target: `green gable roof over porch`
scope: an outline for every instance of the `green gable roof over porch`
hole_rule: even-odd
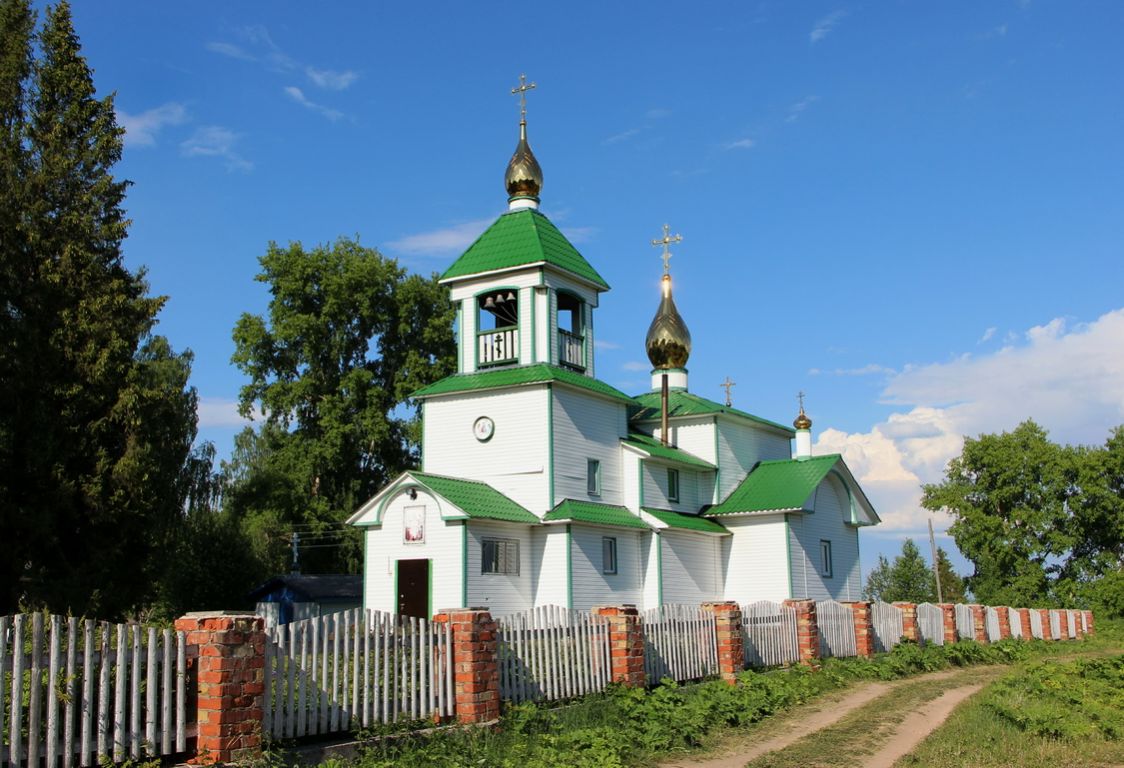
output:
[[[723,502],[705,511],[706,516],[717,516],[758,512],[789,511],[800,510],[825,476],[842,458],[838,453],[800,460],[794,459],[762,461]]]
[[[617,527],[638,528],[650,531],[649,526],[626,508],[621,506],[567,499],[563,501],[544,516],[543,522],[555,522],[570,521]]]
[[[466,514],[469,518],[497,520],[535,525],[539,523],[538,518],[520,505],[485,483],[424,473],[410,470],[409,475],[423,485],[452,503]]]
[[[551,222],[547,217],[532,208],[503,213],[440,277],[442,282],[472,275],[500,271],[537,264],[547,264],[576,276],[604,291],[609,289],[608,284]]]

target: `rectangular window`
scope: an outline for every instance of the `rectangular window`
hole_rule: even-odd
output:
[[[486,574],[501,574],[518,575],[520,571],[519,546],[518,540],[508,539],[484,538],[482,542],[481,573]]]
[[[589,495],[601,496],[601,461],[594,459],[587,459],[587,491]]]
[[[828,540],[820,540],[820,575],[825,578],[831,578],[833,574],[832,571],[832,561],[831,542]]]
[[[615,537],[602,537],[603,560],[602,571],[605,574],[617,574],[617,541]]]
[[[679,502],[680,498],[679,473],[678,469],[667,469],[667,492],[668,500],[672,502]]]

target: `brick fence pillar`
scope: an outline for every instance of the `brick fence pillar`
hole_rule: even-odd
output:
[[[808,599],[790,600],[783,601],[783,605],[795,607],[796,613],[798,647],[800,663],[815,665],[820,657],[819,631],[818,626],[815,601]]]
[[[844,604],[849,605],[852,611],[857,656],[870,658],[874,653],[875,648],[874,639],[875,641],[871,602],[865,601],[855,601]]]
[[[500,710],[499,676],[496,623],[487,608],[456,608],[440,610],[433,618],[434,622],[449,623],[452,636],[452,657],[454,680],[454,706],[457,720],[464,724],[493,722],[499,718]]]
[[[1068,611],[1064,610],[1058,610],[1059,618],[1060,634],[1062,640],[1069,640],[1068,623]]]
[[[645,687],[646,677],[644,665],[644,638],[638,610],[635,605],[627,604],[618,606],[598,606],[593,609],[593,613],[607,618],[609,623],[610,643],[610,678],[612,682],[618,682],[628,687]]]
[[[998,617],[999,639],[1011,638],[1011,631],[1009,617],[1009,608],[1006,606],[999,606],[995,608]]]
[[[946,646],[956,642],[958,638],[956,629],[955,604],[949,603],[940,603],[938,606],[942,613],[943,642]]]
[[[1082,639],[1085,634],[1082,623],[1081,617],[1083,612],[1081,611],[1073,611],[1073,621],[1075,629],[1075,639]]]
[[[915,603],[902,601],[893,603],[893,605],[902,610],[903,628],[903,637],[908,640],[918,643],[920,639],[917,621],[917,608]]]
[[[1021,635],[1023,640],[1028,640],[1032,639],[1032,632],[1030,616],[1030,610],[1026,608],[1016,609],[1019,617],[1019,622],[1021,630]]]
[[[1042,635],[1044,640],[1052,640],[1053,638],[1050,620],[1050,614],[1049,609],[1033,609],[1038,611],[1042,628]]]
[[[745,664],[741,609],[737,603],[732,602],[702,603],[702,608],[714,614],[716,623],[716,637],[719,672],[723,680],[735,685],[739,673],[743,671]]]
[[[1090,610],[1084,611],[1087,627],[1087,634],[1091,635],[1095,634],[1094,625],[1094,613]]]
[[[263,618],[240,612],[193,612],[175,620],[175,630],[186,632],[186,644],[194,649],[188,676],[194,678],[197,687],[195,697],[197,732],[196,755],[189,763],[243,763],[260,760],[262,755],[262,726],[264,703],[265,632]]]
[[[986,610],[985,606],[978,604],[971,604],[970,607],[972,611],[973,618],[974,636],[976,641],[982,643],[988,643],[986,627]]]

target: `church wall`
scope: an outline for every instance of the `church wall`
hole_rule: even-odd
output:
[[[419,489],[418,498],[413,500],[403,493],[390,500],[382,514],[382,525],[366,529],[366,543],[363,591],[365,608],[397,613],[396,576],[398,560],[430,559],[431,608],[435,611],[441,608],[461,606],[463,577],[461,555],[463,544],[462,521],[442,521],[439,504],[433,496]],[[424,509],[424,541],[412,543],[405,543],[405,511],[407,507]]]
[[[567,549],[569,540],[566,531],[567,525],[551,525],[531,529],[532,565],[532,586],[533,602],[535,606],[550,605],[567,606],[569,601],[569,586],[567,582]]]
[[[660,563],[660,548],[662,544],[662,536],[653,532],[642,535],[640,546],[642,582],[642,604],[638,607],[645,609],[659,606],[661,594]]]
[[[629,529],[605,528],[573,523],[571,527],[571,544],[573,609],[588,610],[597,605],[618,605],[624,603],[643,605],[642,577],[640,549],[642,536],[640,532]],[[617,538],[617,574],[602,574],[602,539],[606,536]]]
[[[531,526],[515,524],[506,524],[498,521],[470,520],[468,526],[467,567],[468,589],[468,606],[487,606],[493,615],[502,615],[526,610],[532,606],[532,587],[533,575]],[[486,538],[515,540],[519,542],[519,574],[482,574],[482,541]]]
[[[549,509],[549,488],[546,470],[548,458],[548,440],[543,426],[548,422],[548,396],[546,386],[531,386],[499,392],[484,392],[429,399],[424,406],[423,471],[485,482],[534,513],[542,515]],[[473,436],[473,423],[486,414],[495,422],[495,433],[489,441],[481,443]]]
[[[617,505],[624,505],[624,492],[622,484],[622,459],[619,439],[624,436],[622,430],[627,411],[623,404],[586,395],[560,387],[553,387],[554,497],[555,504],[567,498]],[[601,461],[601,494],[596,496],[588,493],[588,459],[595,459]]]
[[[722,524],[733,534],[721,540],[722,561],[725,574],[724,600],[734,600],[742,605],[760,600],[781,601],[790,597],[786,530],[783,514],[762,516],[722,518]]]
[[[719,537],[664,531],[659,536],[662,549],[663,603],[668,604],[675,603],[694,604],[721,599],[722,587],[719,569],[721,542]]]
[[[679,472],[680,493],[678,502],[671,502],[667,496],[667,474],[668,466],[645,461],[641,466],[643,489],[643,506],[696,514],[703,503],[710,503],[712,482],[709,478],[704,490],[705,496],[700,498],[700,483],[699,472],[681,467],[675,467]]]
[[[719,501],[724,500],[742,481],[754,465],[759,461],[783,459],[791,459],[791,443],[788,437],[772,434],[764,429],[759,429],[731,419],[721,419],[719,425],[718,446],[720,474]]]
[[[806,597],[814,599],[857,600],[861,598],[861,581],[859,567],[858,530],[844,523],[845,517],[849,520],[849,497],[841,480],[834,475],[828,475],[820,484],[813,498],[814,514],[791,515],[789,544],[792,558],[793,588],[796,597]],[[823,577],[820,572],[820,540],[831,541],[832,577]]]

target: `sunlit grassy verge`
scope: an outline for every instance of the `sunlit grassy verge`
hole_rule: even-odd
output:
[[[827,660],[817,673],[802,668],[744,673],[736,687],[717,681],[688,686],[664,685],[649,691],[618,688],[564,707],[529,705],[510,707],[498,729],[447,729],[421,736],[410,736],[371,741],[357,761],[355,768],[431,766],[435,768],[488,765],[515,768],[566,766],[600,768],[649,765],[673,755],[695,751],[732,729],[744,729],[766,717],[860,680],[893,680],[927,671],[975,665],[1007,664],[1057,652],[1065,645],[1075,651],[1081,644],[1005,641],[988,646],[969,642],[943,647],[920,647],[910,642],[874,659]]]
[[[964,705],[910,755],[900,761],[897,765],[948,768],[966,766],[1028,768],[1042,766],[1118,766],[1124,763],[1124,655],[1063,661],[1043,661],[1021,666]]]

